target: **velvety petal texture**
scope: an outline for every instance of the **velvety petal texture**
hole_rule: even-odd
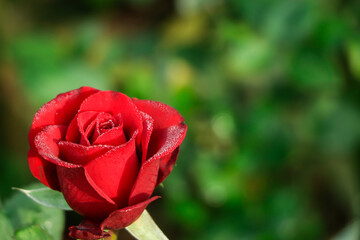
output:
[[[100,239],[110,235],[104,229],[118,229],[126,227],[135,221],[142,213],[149,203],[160,197],[151,197],[155,187],[165,179],[171,172],[179,153],[179,147],[184,139],[187,129],[182,116],[173,108],[163,103],[147,100],[132,99],[122,93],[111,91],[102,91],[88,87],[83,87],[59,95],[54,99],[44,105],[35,115],[29,134],[30,149],[28,153],[28,162],[32,174],[48,187],[62,192],[70,207],[85,217],[84,221],[78,226],[69,227],[71,237],[81,239]]]

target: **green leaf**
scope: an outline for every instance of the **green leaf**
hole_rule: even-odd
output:
[[[11,198],[6,201],[3,207],[3,212],[9,219],[15,231],[31,225],[37,225],[41,228],[45,230],[51,235],[54,240],[61,240],[62,238],[63,231],[65,219],[63,211],[59,209],[51,208],[38,204],[21,192],[16,192]],[[38,184],[34,184],[26,188],[31,189],[38,188],[44,185]],[[30,239],[43,239],[41,238],[27,238]]]
[[[11,240],[12,238],[13,233],[13,229],[9,220],[4,214],[0,212],[0,233],[1,239],[6,240]]]
[[[41,188],[28,190],[14,187],[13,189],[17,190],[23,193],[31,199],[37,203],[38,203],[44,206],[61,209],[64,210],[68,210],[68,211],[72,210],[67,203],[64,198],[61,192],[55,191],[49,188]]]
[[[41,239],[42,240],[53,240],[53,239],[47,231],[43,229],[38,225],[32,225],[32,226],[22,229],[18,230],[15,234],[15,239],[18,240]]]

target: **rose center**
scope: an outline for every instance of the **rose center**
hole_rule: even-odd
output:
[[[98,129],[99,129],[100,134],[102,134],[115,127],[116,126],[114,122],[115,121],[112,121],[111,119],[105,122],[99,123]]]

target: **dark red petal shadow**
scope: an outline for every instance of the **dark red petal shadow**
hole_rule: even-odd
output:
[[[105,238],[110,236],[110,234],[102,230],[99,225],[88,220],[84,220],[77,226],[73,226],[69,227],[69,236],[73,238],[85,240],[93,240],[98,239]]]

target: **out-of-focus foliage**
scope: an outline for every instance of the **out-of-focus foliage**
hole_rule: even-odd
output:
[[[104,90],[108,89],[121,91],[133,97],[162,101],[177,108],[185,118],[189,129],[174,171],[158,190],[164,197],[150,206],[149,211],[170,239],[328,239],[337,235],[340,240],[360,233],[353,227],[359,217],[360,95],[360,38],[359,21],[360,1],[326,0],[147,0],[11,1],[3,1],[0,11],[0,104],[1,111],[0,146],[1,153],[0,186],[1,199],[6,199],[11,193],[10,186],[21,186],[34,179],[30,176],[26,161],[27,142],[26,137],[35,110],[58,93],[86,85]]]
[[[58,240],[62,239],[64,227],[64,212],[58,209],[46,207],[38,204],[24,194],[19,192],[18,192],[5,202],[4,206],[0,208],[0,233],[1,239],[8,240],[12,239],[21,240],[37,239],[48,240]],[[38,183],[28,187],[31,189],[38,188],[42,185]]]

